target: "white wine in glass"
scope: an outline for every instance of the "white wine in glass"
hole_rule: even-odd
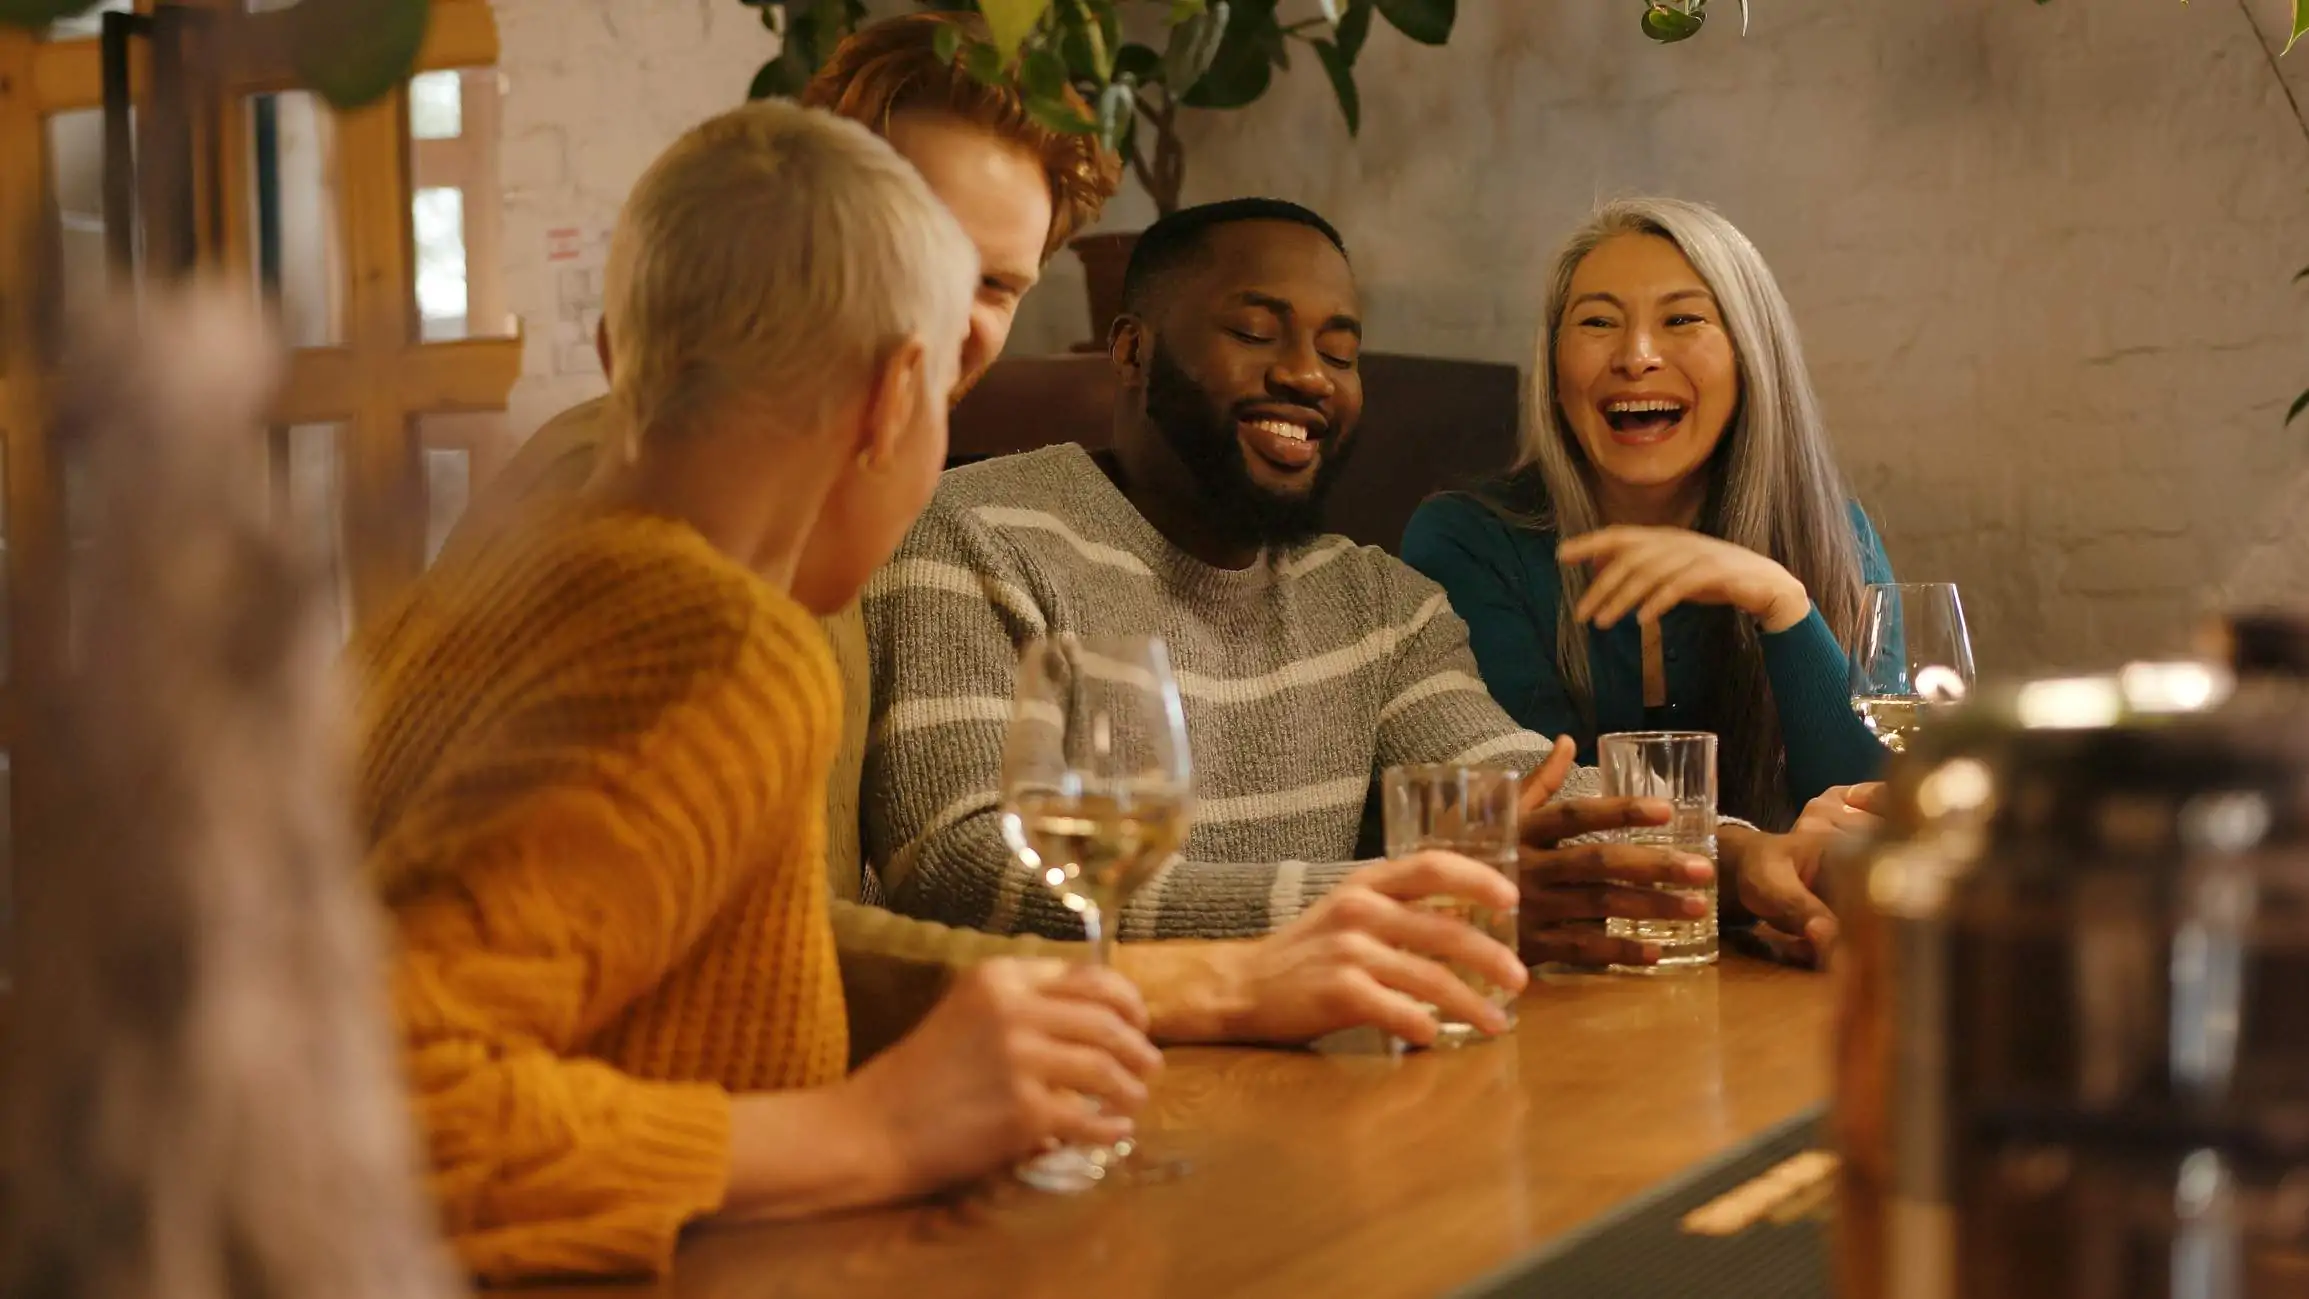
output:
[[[1002,827],[1007,844],[1023,866],[1082,916],[1092,963],[1111,966],[1123,907],[1135,891],[1177,855],[1192,819],[1191,759],[1178,689],[1159,637],[1080,637],[1064,635],[1030,642],[1022,653],[1004,756]],[[1176,1176],[1183,1166],[1149,1162],[1130,1141],[1109,1148],[1065,1147],[1020,1165],[1019,1177],[1040,1189],[1073,1193],[1116,1178]]]
[[[1850,655],[1850,688],[1852,707],[1867,729],[1891,752],[1905,752],[1912,739],[1928,724],[1934,711],[1959,703],[1969,694],[1975,680],[1973,653],[1957,587],[1949,583],[1873,584],[1865,590],[1861,624]]]
[[[1107,795],[1031,790],[1017,794],[1009,814],[1018,820],[1017,835],[1039,860],[1045,883],[1084,904],[1086,921],[1100,924],[1095,943],[1111,943],[1115,925],[1099,922],[1119,915],[1119,906],[1176,853],[1184,841],[1188,820],[1186,799],[1156,794],[1125,800]],[[1100,951],[1095,959],[1110,965],[1110,951]]]

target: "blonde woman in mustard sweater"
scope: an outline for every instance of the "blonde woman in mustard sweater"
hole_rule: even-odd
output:
[[[1138,996],[1115,974],[1053,962],[993,961],[968,972],[914,1033],[849,1078],[844,1009],[821,864],[825,775],[838,734],[838,677],[812,613],[841,607],[894,547],[934,487],[978,263],[968,239],[911,168],[860,126],[787,104],[761,103],[721,116],[687,135],[654,164],[625,208],[608,265],[608,327],[620,350],[611,403],[629,452],[580,498],[551,504],[500,543],[451,557],[361,640],[359,798],[371,874],[397,925],[393,995],[446,1228],[471,1271],[487,1279],[662,1271],[684,1224],[706,1216],[795,1216],[902,1198],[1000,1167],[1051,1140],[1111,1141],[1124,1134],[1158,1062]]]

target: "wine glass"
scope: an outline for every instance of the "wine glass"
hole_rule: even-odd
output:
[[[1067,634],[1031,641],[1022,652],[1004,753],[1002,823],[1004,838],[1020,863],[1082,916],[1092,964],[1111,966],[1123,906],[1135,890],[1176,855],[1187,834],[1192,800],[1191,763],[1180,696],[1163,641],[1153,636],[1078,636]],[[1018,1176],[1043,1190],[1080,1191],[1117,1175],[1133,1154],[1132,1142],[1109,1148],[1065,1147],[1021,1165]],[[1139,1174],[1179,1170],[1147,1166]]]
[[[1851,650],[1849,682],[1852,708],[1871,732],[1890,752],[1904,752],[1911,738],[1925,725],[1932,711],[1963,701],[1975,681],[1974,661],[1957,587],[1949,583],[1873,584],[1866,588],[1859,633]]]

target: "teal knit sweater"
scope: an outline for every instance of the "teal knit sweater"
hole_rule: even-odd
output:
[[[1689,605],[1672,610],[1661,623],[1668,704],[1648,709],[1643,703],[1640,630],[1633,618],[1588,635],[1595,708],[1592,726],[1581,716],[1557,670],[1556,649],[1563,594],[1554,533],[1513,526],[1473,498],[1456,495],[1429,500],[1411,518],[1401,547],[1404,560],[1444,588],[1454,609],[1468,625],[1471,646],[1489,691],[1519,724],[1542,735],[1572,734],[1584,761],[1592,761],[1597,734],[1656,729],[1711,730],[1706,701],[1711,687],[1703,610]],[[1793,628],[1761,636],[1762,652],[1785,742],[1787,793],[1798,807],[1830,786],[1876,778],[1885,752],[1850,710],[1846,654],[1816,608]],[[1851,514],[1865,582],[1894,580],[1880,540],[1866,515],[1855,502]]]

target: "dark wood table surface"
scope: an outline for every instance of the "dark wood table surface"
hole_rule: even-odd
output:
[[[1149,1151],[1192,1164],[1184,1178],[1063,1197],[1038,1194],[1003,1177],[943,1201],[813,1222],[699,1231],[685,1244],[673,1275],[655,1284],[528,1291],[532,1295],[685,1299],[768,1299],[772,1296],[990,1296],[1137,1299],[1142,1296],[1434,1296],[1476,1280],[1662,1180],[1825,1099],[1831,993],[1825,976],[1727,955],[1720,967],[1694,975],[1534,980],[1511,1038],[1466,1049],[1392,1057],[1230,1048],[1171,1049],[1142,1131]]]

